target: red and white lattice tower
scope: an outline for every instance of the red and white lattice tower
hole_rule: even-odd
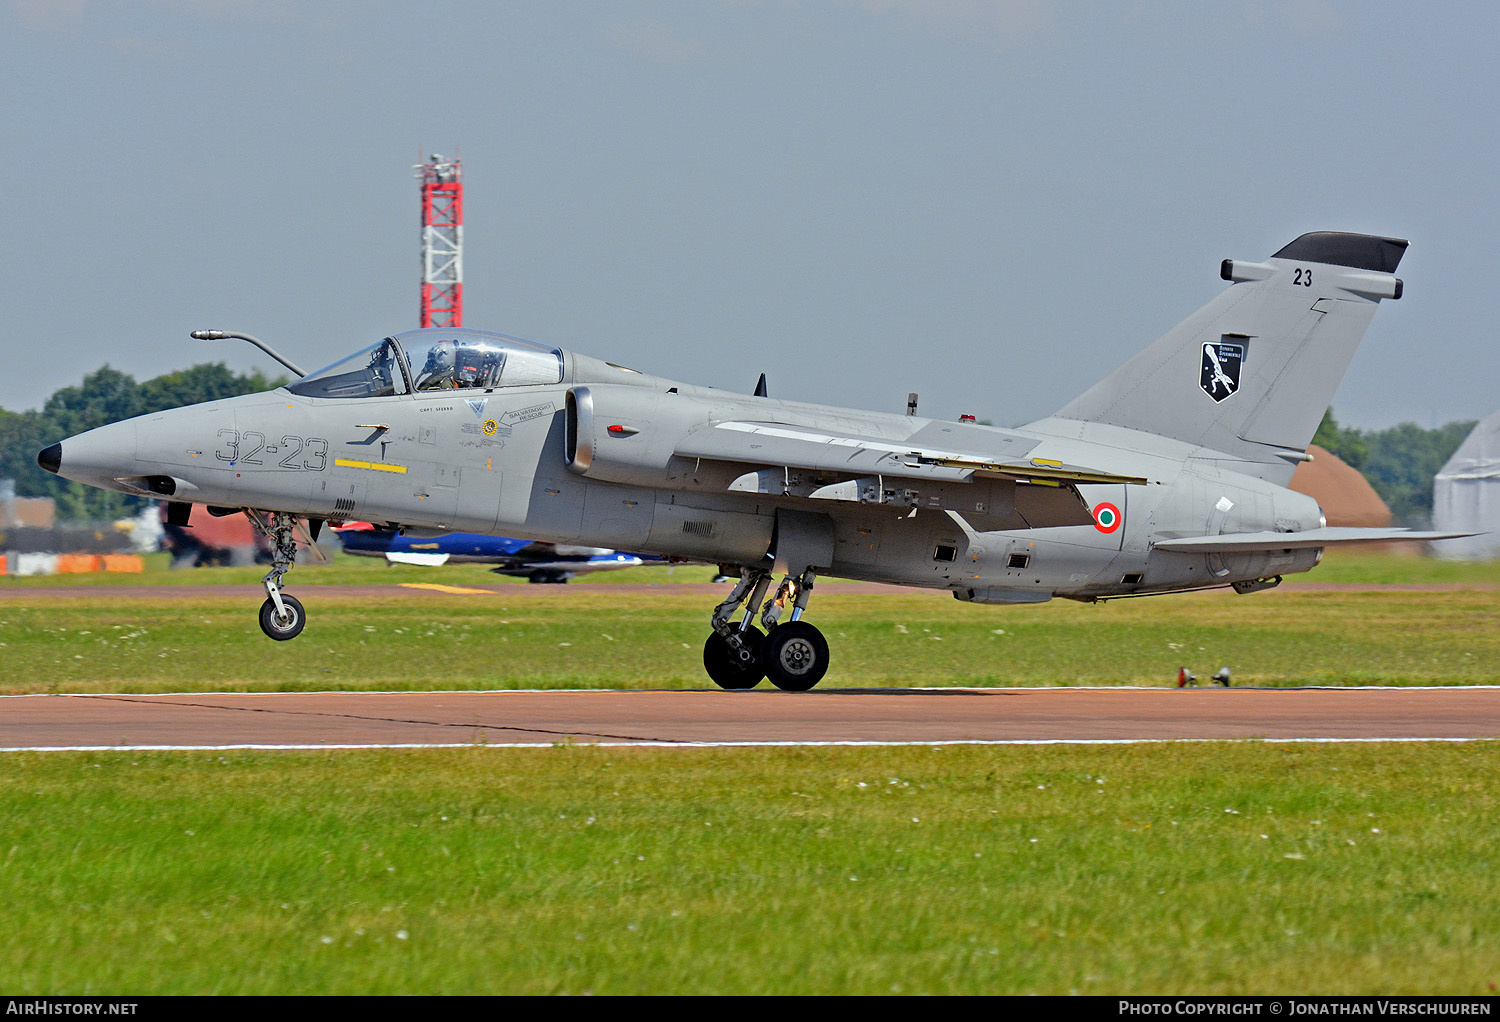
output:
[[[421,183],[422,211],[422,234],[421,247],[422,267],[420,327],[458,327],[462,325],[462,256],[463,186],[460,159],[449,159],[435,153],[414,168]]]

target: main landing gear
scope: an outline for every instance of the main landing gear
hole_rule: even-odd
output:
[[[771,598],[765,599],[773,577],[765,571],[747,570],[728,597],[712,614],[713,630],[704,646],[704,664],[708,675],[724,689],[752,689],[764,676],[783,691],[807,691],[817,684],[828,670],[829,656],[828,644],[818,629],[801,620],[814,587],[815,573],[810,567],[795,578],[786,575]],[[789,621],[776,623],[789,600],[793,604]],[[738,623],[731,620],[742,605],[746,610]],[[756,606],[760,606],[759,621],[764,633],[756,624]]]
[[[272,639],[281,641],[290,640],[300,634],[305,626],[306,616],[303,605],[294,597],[281,592],[281,579],[294,564],[296,556],[296,516],[286,513],[249,511],[248,516],[252,523],[267,539],[271,548],[273,567],[262,581],[269,596],[260,608],[259,621],[263,632]]]

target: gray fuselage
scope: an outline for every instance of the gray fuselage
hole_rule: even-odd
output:
[[[832,556],[817,568],[833,576],[952,590],[958,598],[989,602],[1032,602],[1059,596],[1086,599],[1197,588],[1310,569],[1321,555],[1318,549],[1202,554],[1153,549],[1161,538],[1312,529],[1321,523],[1315,501],[1259,477],[1266,467],[1131,429],[1052,418],[1014,430],[731,394],[633,372],[589,357],[563,352],[561,382],[354,398],[303,396],[284,389],[146,415],[69,438],[64,448],[62,475],[108,488],[230,508],[252,507],[335,521],[361,519],[409,528],[488,533],[742,566],[770,563],[779,511],[815,509],[833,522]],[[712,460],[675,455],[680,439],[706,424],[726,420],[765,421],[924,447],[1081,464],[1107,460],[1113,469],[1147,479],[1145,485],[1079,485],[1085,508],[1064,527],[1029,527],[1038,515],[1076,498],[1071,489],[1012,482],[882,480],[882,494],[859,493],[848,471],[768,468],[764,462]],[[590,416],[580,422],[579,393],[588,395]]]

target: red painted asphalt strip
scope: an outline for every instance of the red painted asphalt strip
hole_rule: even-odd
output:
[[[491,744],[564,742],[607,743],[1057,741],[1246,738],[1293,739],[1500,738],[1500,689],[1387,689],[1166,689],[822,690],[809,693],[688,691],[103,695],[38,695],[0,698],[0,748],[131,746],[217,747],[231,745]]]

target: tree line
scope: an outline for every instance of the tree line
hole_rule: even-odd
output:
[[[0,479],[15,479],[17,497],[53,497],[59,522],[102,522],[136,514],[147,500],[70,481],[43,471],[35,462],[38,451],[69,436],[119,420],[176,407],[271,389],[289,382],[283,378],[270,379],[258,370],[242,374],[232,373],[224,363],[203,363],[142,382],[107,365],[85,376],[79,384],[55,391],[40,410],[17,412],[0,409]]]
[[[1420,528],[1430,527],[1433,508],[1433,485],[1435,476],[1476,425],[1475,419],[1454,421],[1434,429],[1426,429],[1409,422],[1381,430],[1366,431],[1339,425],[1330,408],[1312,441],[1362,473],[1391,511],[1396,524]]]

